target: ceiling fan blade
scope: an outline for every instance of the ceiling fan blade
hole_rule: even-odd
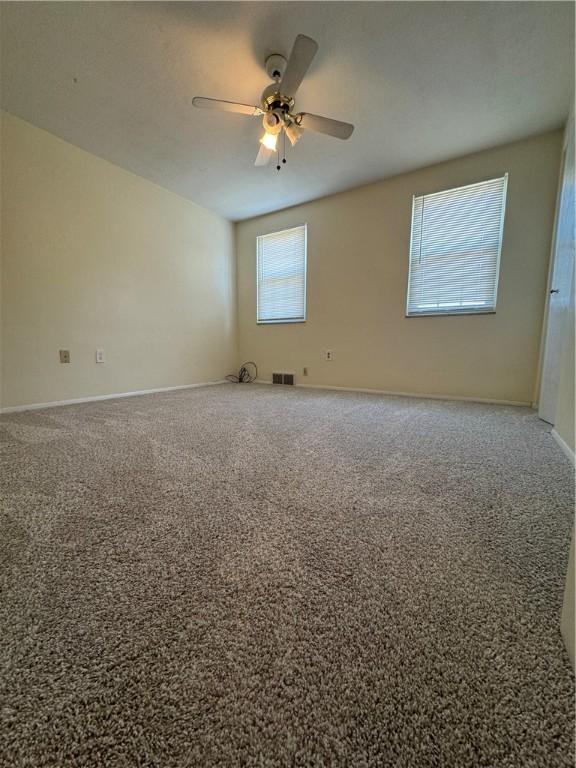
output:
[[[299,113],[297,116],[297,124],[305,129],[329,135],[344,140],[349,138],[354,130],[354,125],[328,118],[308,113]]]
[[[269,149],[262,144],[260,144],[259,151],[255,161],[255,166],[263,166],[268,164],[271,158],[275,151]]]
[[[284,95],[288,97],[294,97],[318,49],[318,44],[311,38],[301,34],[296,37],[281,83],[281,90]]]
[[[205,109],[209,109],[246,115],[253,116],[259,116],[264,114],[262,110],[258,107],[239,103],[202,97],[193,97],[192,102],[193,106]]]

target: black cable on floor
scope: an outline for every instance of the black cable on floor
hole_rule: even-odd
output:
[[[257,379],[258,373],[257,365],[253,361],[248,361],[243,363],[239,371],[238,375],[227,375],[225,380],[235,383],[252,383]],[[248,368],[249,365],[254,369],[253,375]]]

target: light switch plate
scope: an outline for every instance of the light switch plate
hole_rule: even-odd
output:
[[[60,363],[70,363],[70,351],[68,350],[59,350],[59,355]]]
[[[97,349],[96,352],[96,363],[104,363],[105,361],[104,349]]]

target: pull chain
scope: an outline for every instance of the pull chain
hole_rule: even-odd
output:
[[[282,132],[282,164],[286,164],[285,149],[286,151],[286,135],[284,129]],[[278,146],[277,151],[277,163],[276,170],[279,171],[281,170],[280,159],[280,150]]]

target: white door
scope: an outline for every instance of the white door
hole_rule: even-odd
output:
[[[554,425],[560,372],[561,350],[565,324],[570,321],[570,303],[573,299],[571,288],[574,270],[575,238],[575,168],[574,145],[574,112],[573,109],[565,133],[559,197],[557,209],[549,284],[549,293],[539,401],[539,417]]]

